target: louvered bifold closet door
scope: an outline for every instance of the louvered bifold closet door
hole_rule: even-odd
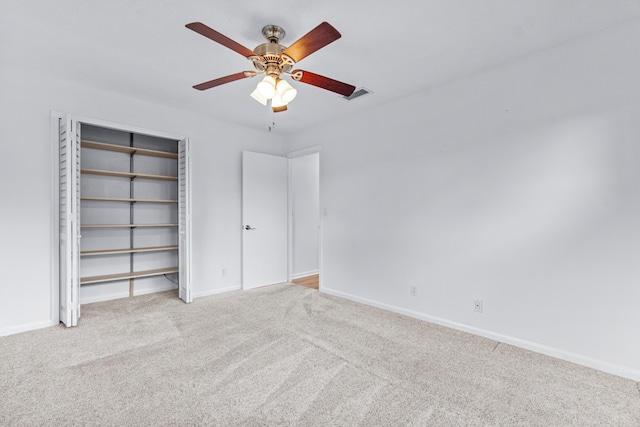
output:
[[[183,300],[188,303],[192,302],[191,281],[191,223],[190,178],[190,145],[188,139],[183,139],[178,142],[178,189],[179,243],[179,297]]]
[[[59,145],[60,187],[59,191],[60,219],[60,270],[60,320],[68,327],[76,325],[80,315],[79,292],[80,209],[80,185],[79,180],[80,172],[80,151],[79,147],[80,137],[80,124],[69,118],[61,118],[59,122]]]

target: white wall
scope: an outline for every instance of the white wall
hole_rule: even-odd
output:
[[[4,184],[0,225],[2,282],[0,286],[0,335],[49,325],[57,315],[52,310],[52,217],[52,146],[50,134],[50,110],[56,110],[190,137],[192,143],[193,277],[194,296],[199,296],[239,288],[241,281],[241,153],[243,149],[282,154],[282,137],[225,124],[204,115],[198,115],[155,104],[147,103],[119,94],[97,90],[71,82],[49,78],[46,69],[13,65],[11,56],[0,66],[0,115],[3,131],[0,176]],[[16,56],[25,54],[17,45],[14,52]],[[222,277],[222,269],[226,269],[226,275]]]
[[[601,33],[486,71],[476,76],[331,123],[291,136],[288,150],[322,145],[322,193],[327,215],[323,221],[323,290],[640,380],[639,298],[640,294],[640,112],[640,27],[637,23]],[[484,313],[473,312],[474,298],[484,300]],[[418,296],[410,296],[410,285],[416,285]],[[366,105],[353,100],[353,109]]]
[[[292,227],[292,242],[293,246],[292,259],[292,276],[295,278],[317,273],[319,268],[319,170],[319,152],[304,156],[291,159],[291,190],[293,210]]]

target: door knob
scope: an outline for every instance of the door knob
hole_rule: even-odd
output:
[[[254,230],[257,229],[250,226],[250,225],[247,225],[243,228],[246,230]]]

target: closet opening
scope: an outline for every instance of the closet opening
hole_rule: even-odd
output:
[[[68,326],[75,326],[80,316],[80,305],[89,303],[177,289],[181,299],[191,302],[190,275],[190,211],[189,188],[189,148],[187,139],[138,129],[126,128],[107,123],[62,116],[59,120],[59,238],[60,242],[59,269],[60,320]]]

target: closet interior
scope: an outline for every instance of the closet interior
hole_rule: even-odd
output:
[[[169,140],[83,124],[80,145],[81,172],[80,185],[80,303],[178,288],[178,164],[177,141]]]

